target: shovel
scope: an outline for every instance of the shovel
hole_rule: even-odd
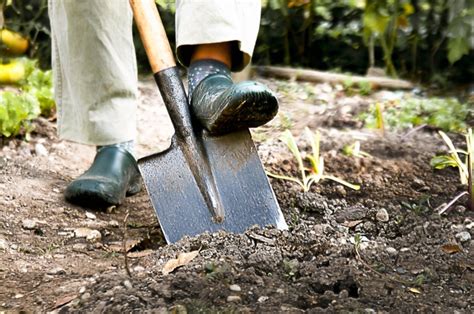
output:
[[[142,158],[137,162],[167,243],[175,242],[186,236],[193,236],[207,231],[212,232],[220,230],[237,233],[241,233],[253,225],[265,226],[272,225],[284,230],[288,228],[263,168],[248,130],[241,131],[221,136],[211,136],[196,122],[192,120],[187,97],[178,72],[171,49],[154,0],[130,0],[135,20],[157,84],[173,124],[175,131],[169,148],[162,152]]]

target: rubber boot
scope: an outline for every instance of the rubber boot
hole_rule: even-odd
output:
[[[113,146],[107,146],[98,150],[95,158],[90,168],[67,186],[65,193],[66,200],[74,204],[92,208],[97,207],[105,207],[122,204],[126,196],[135,194],[139,192],[141,188],[140,176],[136,160],[127,150],[121,147]]]
[[[220,74],[213,74],[202,80],[194,90],[192,94],[191,106],[194,117],[198,119],[202,126],[214,135],[219,135],[253,127],[258,127],[270,121],[278,113],[278,100],[271,90],[264,85],[253,81],[247,81],[235,84],[232,81],[229,76]]]

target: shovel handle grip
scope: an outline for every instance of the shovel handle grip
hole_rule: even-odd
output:
[[[169,68],[176,66],[173,54],[162,22],[154,0],[129,0],[140,35],[143,44],[149,60],[153,73],[156,73]]]

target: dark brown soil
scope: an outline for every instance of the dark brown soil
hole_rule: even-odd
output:
[[[254,228],[242,235],[219,233],[184,239],[173,245],[165,245],[154,213],[145,192],[127,199],[125,205],[103,212],[84,209],[65,203],[62,194],[68,182],[87,168],[95,151],[91,148],[57,140],[54,124],[40,119],[30,142],[15,140],[5,143],[0,155],[0,311],[113,312],[142,312],[149,309],[164,313],[225,312],[291,312],[355,312],[359,313],[400,312],[473,313],[472,284],[474,280],[474,243],[471,239],[474,214],[466,209],[468,199],[464,198],[442,217],[434,210],[463,191],[456,169],[433,171],[429,164],[431,157],[445,148],[435,132],[422,130],[411,134],[390,132],[384,138],[374,132],[361,129],[355,115],[375,97],[345,96],[335,89],[328,92],[324,103],[313,97],[296,97],[305,86],[268,81],[281,95],[283,109],[275,121],[254,133],[262,160],[269,171],[297,176],[295,164],[283,144],[276,139],[290,119],[292,132],[298,136],[306,125],[322,132],[321,152],[325,159],[325,172],[362,185],[358,192],[329,181],[322,181],[305,194],[295,183],[270,179],[290,228],[288,231]],[[167,146],[172,129],[150,80],[141,84],[142,99],[138,155],[143,155]],[[179,253],[200,250],[199,255],[187,265],[165,276],[162,272],[163,265]],[[342,147],[357,140],[361,141],[363,150],[371,154],[372,158],[347,157],[341,153]],[[303,150],[309,150],[302,135],[298,140]],[[48,154],[42,154],[37,144],[44,145]],[[128,251],[126,264],[123,252],[124,241]],[[81,231],[90,235],[89,239],[79,236]],[[315,86],[326,91],[327,86]],[[127,276],[127,266],[132,276]]]

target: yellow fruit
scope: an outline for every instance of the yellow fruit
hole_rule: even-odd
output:
[[[7,47],[8,51],[14,54],[21,54],[25,53],[28,48],[29,44],[28,40],[19,34],[6,29],[2,29],[0,32],[0,41]]]
[[[25,75],[25,70],[24,66],[22,62],[14,61],[7,64],[0,64],[0,83],[7,84],[16,83],[23,79]]]

